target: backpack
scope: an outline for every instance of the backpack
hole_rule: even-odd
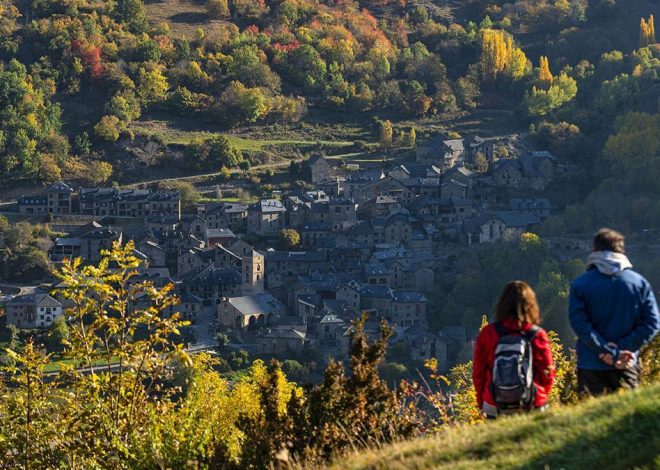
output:
[[[495,322],[494,326],[499,336],[499,340],[495,352],[495,357],[492,372],[492,378],[491,389],[492,397],[499,411],[519,409],[530,409],[535,395],[535,389],[533,381],[532,352],[531,342],[541,328],[535,325],[525,332],[507,330],[500,322]]]

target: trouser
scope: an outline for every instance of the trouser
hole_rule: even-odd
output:
[[[613,370],[600,370],[578,369],[578,390],[581,396],[589,395],[597,396],[613,392],[621,388],[630,389],[636,388],[639,384],[640,368],[636,365],[629,368],[621,370],[617,369]]]

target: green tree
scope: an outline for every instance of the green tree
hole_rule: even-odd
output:
[[[67,344],[70,338],[70,329],[65,320],[64,316],[60,316],[51,324],[45,341],[45,345],[49,353],[50,352],[54,352],[59,353],[63,351]]]
[[[146,31],[147,27],[146,11],[142,0],[117,0],[114,9],[114,17],[119,21],[127,25],[133,33],[142,33]]]
[[[200,169],[218,170],[223,167],[229,168],[233,168],[239,165],[243,160],[243,156],[240,150],[224,135],[220,135],[202,143],[195,148],[195,160],[192,165]]]
[[[553,82],[553,84],[546,90],[533,87],[532,92],[526,95],[524,101],[529,113],[536,116],[543,116],[571,101],[577,95],[577,84],[575,80],[562,72]]]

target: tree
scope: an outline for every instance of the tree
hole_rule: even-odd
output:
[[[84,170],[80,176],[87,184],[94,185],[99,185],[108,181],[112,175],[113,171],[113,168],[111,164],[107,162],[96,160],[88,161],[84,166]]]
[[[132,91],[125,90],[113,96],[106,107],[108,112],[118,117],[122,121],[127,124],[141,116],[141,109],[139,100]]]
[[[327,69],[327,65],[317,50],[312,46],[308,44],[304,44],[291,52],[287,53],[285,65],[286,73],[290,76],[294,83],[303,86],[309,90],[313,90],[320,86],[326,77]]]
[[[411,127],[408,133],[403,132],[402,137],[402,144],[404,147],[413,148],[416,146],[416,132],[414,127]]]
[[[125,125],[116,115],[107,115],[102,117],[99,123],[94,126],[94,131],[96,135],[102,139],[110,142],[114,142],[118,140],[120,135],[125,129]]]
[[[255,122],[266,115],[269,110],[269,105],[267,97],[260,88],[249,88],[239,81],[232,81],[219,98],[219,109],[222,113],[223,117],[228,118],[236,123]]]
[[[147,27],[146,11],[142,0],[117,0],[114,10],[114,17],[120,22],[126,24],[133,33],[142,33],[146,31]]]
[[[393,140],[393,128],[392,123],[388,120],[384,120],[386,121],[381,121],[380,126],[380,135],[379,140],[380,146],[384,148],[388,148],[392,146]]]
[[[184,181],[173,181],[164,183],[161,187],[164,189],[176,190],[180,193],[181,206],[188,211],[194,210],[201,199],[201,194],[192,183]]]
[[[291,228],[286,228],[288,229],[283,229],[280,233],[280,239],[283,246],[287,249],[292,249],[296,247],[300,244],[301,239],[300,235],[296,230]]]
[[[158,66],[149,70],[145,68],[140,68],[138,73],[137,86],[137,94],[141,102],[144,106],[148,106],[152,104],[164,101],[167,97],[167,93],[169,89],[169,85],[165,76],[162,71],[162,66]]]
[[[206,8],[208,13],[213,18],[221,19],[228,18],[230,14],[229,7],[227,0],[207,0]]]
[[[299,362],[295,360],[288,359],[282,362],[282,370],[285,374],[288,379],[297,382],[303,382],[307,380],[309,373],[306,367]]]
[[[485,173],[488,171],[488,167],[489,167],[488,161],[485,156],[482,152],[477,152],[474,157],[474,164],[477,171],[481,173]]]
[[[481,32],[482,38],[481,42],[482,50],[480,64],[482,80],[486,83],[491,83],[497,79],[500,74],[504,72],[510,77],[514,79],[520,79],[524,74],[527,67],[527,59],[524,53],[520,48],[516,47],[511,36],[503,31],[490,29],[483,29]]]
[[[223,167],[228,168],[233,168],[239,165],[243,158],[241,151],[224,135],[219,135],[200,144],[196,148],[194,154],[195,160],[191,162],[193,166],[199,169],[218,170]]]
[[[655,43],[655,38],[654,19],[653,15],[650,15],[647,21],[643,18],[640,19],[640,33],[639,46],[644,47]]]
[[[543,116],[572,100],[577,95],[577,84],[575,80],[562,72],[547,90],[540,89],[533,87],[532,92],[526,95],[524,101],[529,113],[536,116]]]
[[[553,76],[549,68],[548,58],[542,55],[539,59],[539,66],[538,81],[541,86],[545,89],[549,88],[553,81]]]
[[[399,383],[402,380],[408,375],[408,371],[407,367],[403,364],[398,363],[394,362],[387,362],[379,367],[379,372],[381,376],[385,382],[392,385],[396,387]]]
[[[49,352],[55,352],[59,353],[63,351],[67,344],[70,338],[70,329],[64,317],[60,316],[51,324],[46,338],[45,345]]]

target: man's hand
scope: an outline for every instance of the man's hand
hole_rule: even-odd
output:
[[[626,369],[632,366],[634,362],[635,356],[633,352],[625,350],[619,351],[619,355],[616,361],[614,361],[613,356],[610,354],[603,353],[599,354],[599,359],[608,365],[616,367],[618,369]]]

